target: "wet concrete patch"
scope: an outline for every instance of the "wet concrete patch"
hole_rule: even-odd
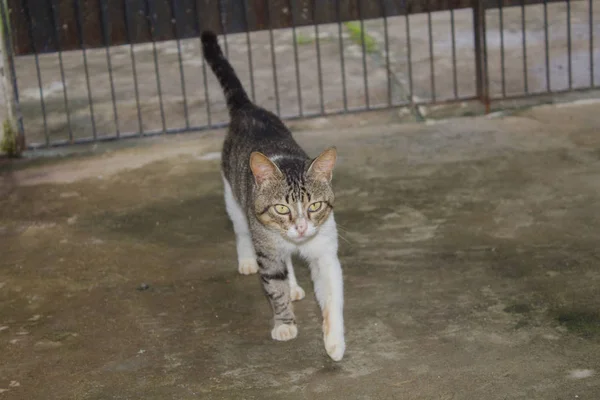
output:
[[[530,312],[531,308],[528,304],[518,303],[506,307],[505,309],[504,307],[504,311],[508,313],[525,314],[529,312]]]
[[[102,232],[112,237],[143,242],[152,242],[162,245],[173,247],[182,247],[205,246],[216,245],[223,240],[222,235],[215,235],[215,232],[226,232],[231,230],[229,221],[223,218],[225,211],[222,194],[216,193],[197,197],[181,199],[175,198],[156,202],[138,207],[121,210],[117,212],[104,212],[81,221],[78,225],[78,230]]]
[[[571,332],[582,337],[589,339],[593,339],[600,338],[600,313],[595,310],[562,310],[557,312],[556,320],[563,326],[564,326]]]

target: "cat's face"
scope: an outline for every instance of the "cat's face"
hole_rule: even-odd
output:
[[[334,201],[334,195],[331,184],[332,171],[336,161],[336,151],[333,147],[325,151],[305,168],[302,163],[298,164],[299,160],[290,160],[289,168],[283,168],[286,160],[280,160],[281,169],[265,156],[260,153],[252,153],[250,164],[256,183],[254,198],[254,210],[259,221],[264,225],[279,232],[286,239],[297,242],[303,241],[315,235],[322,224],[326,221],[332,210]]]

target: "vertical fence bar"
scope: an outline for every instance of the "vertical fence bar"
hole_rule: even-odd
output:
[[[76,15],[76,24],[79,40],[82,50],[82,54],[83,58],[85,75],[87,88],[91,122],[92,126],[93,139],[97,141],[97,134],[95,121],[93,104],[93,100],[89,76],[89,72],[87,59],[86,46],[83,33],[82,12],[80,2],[79,0],[74,0],[74,7]]]
[[[153,56],[155,73],[160,112],[162,127],[162,132],[165,133],[166,131],[166,121],[163,102],[162,96],[162,92],[160,74],[156,44],[155,32],[154,23],[154,18],[153,7],[150,6],[150,0],[145,0],[145,16],[148,22],[148,28],[152,44]]]
[[[475,66],[476,74],[477,96],[485,106],[485,112],[490,113],[489,87],[487,57],[486,23],[486,17],[485,0],[474,0],[473,7],[473,21],[474,31],[475,53]]]
[[[50,8],[52,28],[57,48],[60,75],[63,88],[63,95],[69,138],[69,142],[73,143],[73,131],[71,123],[70,111],[64,66],[62,54],[62,46],[60,37],[59,22],[59,16],[56,7],[55,0],[51,0],[51,4]]]
[[[551,92],[550,72],[549,49],[549,44],[548,21],[548,17],[547,0],[543,0],[544,29],[544,33],[545,55],[545,62],[546,82],[546,86],[547,92]]]
[[[369,110],[370,108],[369,87],[368,82],[367,63],[366,52],[366,43],[364,27],[364,22],[362,14],[362,0],[357,0],[357,9],[360,27],[361,35],[362,58],[363,70],[363,81],[365,93],[365,101],[366,109]]]
[[[450,12],[451,29],[452,51],[452,62],[453,84],[453,89],[454,99],[458,99],[458,81],[457,77],[456,54],[456,39],[455,24],[455,20],[454,9],[451,9]]]
[[[296,82],[297,98],[299,110],[299,116],[302,117],[303,115],[303,109],[301,87],[300,72],[298,50],[297,36],[296,25],[295,11],[294,7],[295,1],[293,0],[288,0],[288,5],[291,15],[293,43],[294,54],[295,74]]]
[[[503,0],[499,0],[499,19],[500,41],[500,45],[501,67],[501,83],[502,97],[506,97],[506,89],[505,66],[505,58],[504,35],[504,29]]]
[[[430,70],[430,83],[432,95],[432,101],[435,102],[436,100],[436,85],[435,80],[434,57],[433,41],[432,28],[432,21],[430,7],[430,0],[427,0],[427,12],[428,30],[429,48]]]
[[[573,87],[572,82],[572,48],[571,25],[571,1],[567,0],[567,47],[568,47],[567,51],[568,55],[567,54],[568,60],[568,85],[570,91]]]
[[[207,118],[207,126],[212,127],[211,111],[210,106],[210,97],[208,89],[208,82],[206,68],[206,61],[202,57],[202,70],[203,80],[205,99],[206,112]],[[203,27],[200,25],[201,17],[200,12],[201,6],[200,8],[199,4],[201,0],[197,0],[194,2],[195,10],[195,19],[196,31],[200,33]],[[201,38],[199,38],[200,44],[201,53],[203,56],[203,48]]]
[[[594,41],[593,18],[593,0],[589,0],[589,43],[590,65],[590,87],[593,88],[595,87],[594,58]]]
[[[388,22],[388,18],[387,13],[386,0],[380,0],[380,5],[383,15],[384,37],[385,62],[387,85],[387,97],[388,107],[392,107],[392,94],[391,73],[391,69],[389,53],[389,43]]]
[[[252,47],[251,42],[249,21],[248,14],[248,8],[246,2],[248,0],[242,0],[241,3],[243,8],[243,12],[244,22],[246,30],[246,42],[248,50],[248,62],[250,82],[252,100],[255,101],[255,89],[253,68]]]
[[[270,46],[272,63],[273,74],[274,90],[276,105],[276,111],[278,116],[281,116],[280,104],[278,86],[277,67],[275,51],[273,31],[272,27],[271,12],[270,8],[271,6],[271,2],[272,1],[268,0],[266,9],[267,15],[268,26]]]
[[[119,122],[117,108],[115,90],[113,76],[113,71],[110,50],[110,24],[106,0],[100,0],[101,8],[101,12],[100,14],[103,38],[103,43],[105,47],[106,57],[111,95],[114,119],[116,131],[116,137],[119,138],[120,134]]]
[[[407,64],[409,83],[409,103],[414,107],[413,90],[413,86],[412,63],[411,45],[410,26],[410,21],[409,10],[406,4],[406,0],[402,0],[403,7],[405,12],[405,21],[406,35],[407,57]]]
[[[341,15],[340,4],[340,0],[336,0],[336,13],[338,28],[339,47],[340,55],[340,63],[342,82],[343,105],[343,109],[346,113],[348,110],[347,91],[346,84],[345,67],[344,50],[344,46]]]
[[[225,54],[228,59],[229,56],[228,48],[227,31],[227,26],[226,13],[225,6],[226,8],[225,2],[228,0],[219,0],[217,10],[218,8],[219,20],[219,24],[221,28],[223,34],[223,38]]]
[[[320,47],[319,28],[317,21],[317,14],[316,7],[318,1],[314,0],[312,4],[313,12],[312,14],[314,26],[315,40],[315,45],[317,60],[317,67],[318,81],[319,91],[320,107],[320,111],[321,115],[325,115],[324,102],[323,83],[322,68]]]
[[[26,22],[28,26],[28,36],[31,43],[32,49],[34,53],[34,58],[36,70],[40,100],[40,104],[42,113],[44,132],[45,144],[49,148],[50,142],[47,123],[47,119],[44,95],[43,84],[39,61],[38,51],[33,33],[33,20],[32,20],[29,8],[29,0],[23,1],[23,9],[25,14]]]
[[[144,136],[144,131],[142,117],[140,101],[136,61],[134,47],[134,43],[129,23],[130,19],[132,15],[129,8],[129,1],[124,1],[124,7],[125,31],[127,42],[129,43],[130,57],[132,65],[132,73],[137,112],[138,126],[138,132],[140,136]]]
[[[24,129],[22,117],[20,110],[18,86],[14,61],[13,47],[12,46],[13,42],[9,26],[10,21],[4,0],[0,0],[0,13],[2,33],[2,39],[1,50],[6,69],[8,66],[8,72],[4,71],[3,76],[6,96],[8,111],[8,115],[11,125],[16,122],[18,132],[17,132],[15,153],[18,155],[24,150],[26,145]],[[9,75],[8,79],[6,75]]]
[[[185,81],[185,75],[182,56],[180,34],[179,28],[179,24],[177,21],[177,0],[171,0],[171,7],[173,28],[176,41],[179,69],[183,102],[185,125],[186,129],[190,128],[189,114],[187,97]]]
[[[528,82],[528,74],[527,55],[527,51],[526,28],[526,15],[525,0],[521,0],[521,18],[522,40],[523,62],[524,93],[527,94],[529,93]]]

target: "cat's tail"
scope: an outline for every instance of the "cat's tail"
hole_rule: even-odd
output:
[[[219,81],[224,93],[230,114],[232,114],[247,104],[251,103],[249,98],[232,66],[225,57],[218,43],[217,36],[211,31],[203,31],[201,37],[204,57]]]

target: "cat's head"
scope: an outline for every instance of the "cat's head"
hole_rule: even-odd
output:
[[[331,183],[333,169],[336,161],[336,149],[332,147],[324,151],[316,158],[308,163],[304,160],[284,157],[277,160],[279,166],[260,152],[252,152],[250,159],[250,166],[255,180],[254,203],[254,210],[257,218],[264,225],[280,232],[282,236],[290,240],[298,242],[303,241],[315,235],[320,227],[327,219],[333,209],[334,195]]]

